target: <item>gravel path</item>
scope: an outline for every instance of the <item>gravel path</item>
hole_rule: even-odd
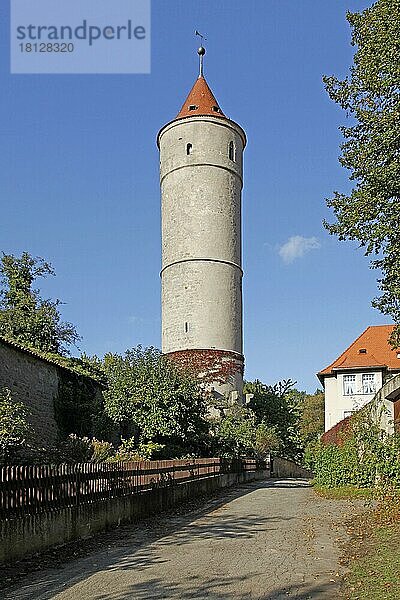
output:
[[[171,598],[175,599],[204,598],[215,600],[239,599],[338,599],[341,569],[337,564],[340,551],[338,541],[346,538],[340,522],[352,509],[349,502],[318,499],[305,480],[272,480],[243,485],[203,504],[201,509],[169,513],[163,517],[126,527],[102,536],[101,547],[91,551],[88,556],[67,561],[62,567],[49,569],[27,576],[22,583],[5,592],[5,600],[126,600]]]

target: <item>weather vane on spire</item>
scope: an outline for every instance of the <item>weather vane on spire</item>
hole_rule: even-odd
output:
[[[200,61],[199,70],[199,77],[203,77],[203,58],[205,54],[205,49],[203,45],[203,41],[207,39],[200,33],[196,30],[195,31],[195,35],[200,37],[201,39],[201,44],[197,51],[199,56]]]

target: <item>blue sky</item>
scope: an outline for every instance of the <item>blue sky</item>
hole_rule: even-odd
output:
[[[328,98],[321,81],[322,74],[346,75],[352,59],[349,28],[344,16],[347,9],[359,11],[372,3],[358,0],[247,0],[152,0],[152,66],[151,75],[9,75],[8,9],[4,1],[0,7],[1,38],[0,67],[0,251],[17,254],[25,250],[52,262],[58,276],[39,282],[43,296],[63,299],[62,316],[75,324],[83,339],[79,348],[88,353],[122,352],[135,344],[160,346],[160,206],[156,136],[160,127],[176,115],[197,75],[195,28],[207,35],[205,75],[224,112],[243,126],[248,135],[243,200],[244,302],[244,331],[247,380],[257,378],[271,384],[282,378],[297,379],[299,388],[313,392],[319,383],[314,374],[329,363],[368,325],[389,322],[370,306],[370,299],[377,293],[376,272],[369,270],[368,261],[354,243],[340,243],[325,232],[321,220],[332,217],[324,202],[334,189],[349,191],[348,173],[337,162],[341,137],[338,127],[346,117]]]

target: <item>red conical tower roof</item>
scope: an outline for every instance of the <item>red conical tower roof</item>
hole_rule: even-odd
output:
[[[196,81],[176,118],[176,119],[193,116],[202,115],[208,115],[226,118],[207,83],[204,77],[201,74]]]

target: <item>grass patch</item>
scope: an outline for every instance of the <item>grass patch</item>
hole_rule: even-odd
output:
[[[359,488],[355,486],[349,485],[331,488],[318,484],[314,484],[313,488],[317,495],[324,498],[331,499],[348,499],[355,498],[368,499],[372,497],[372,490],[369,488]]]
[[[346,579],[345,597],[349,600],[398,600],[400,596],[400,579],[399,575],[400,555],[400,525],[369,527],[364,537],[364,554],[355,558],[349,564],[350,571]]]

